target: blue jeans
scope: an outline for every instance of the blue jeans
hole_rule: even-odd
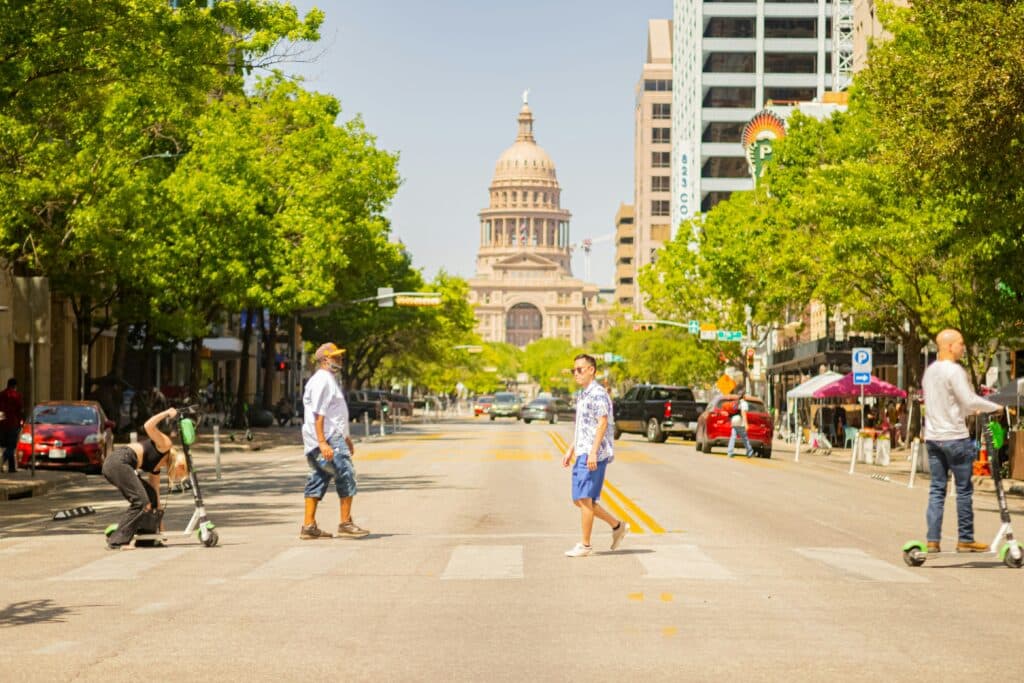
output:
[[[745,446],[747,458],[753,456],[753,450],[750,443],[745,426],[733,426],[731,429],[730,438],[728,443],[727,452],[729,457],[733,456],[736,439],[738,434],[742,438]]]
[[[321,454],[319,446],[306,454],[307,462],[310,469],[304,491],[304,497],[321,500],[326,492],[332,479],[339,498],[353,497],[357,493],[356,476],[347,444],[341,434],[327,440],[333,451],[333,458],[329,463]]]
[[[926,515],[927,525],[927,540],[937,542],[941,540],[941,531],[949,470],[953,472],[956,491],[958,526],[958,541],[963,542],[974,542],[974,530],[972,501],[973,485],[971,479],[976,452],[973,440],[968,438],[946,441],[926,441],[931,477],[928,506]]]

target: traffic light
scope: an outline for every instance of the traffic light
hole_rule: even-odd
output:
[[[278,360],[276,364],[276,369],[279,371],[286,371],[288,368],[288,360]]]
[[[638,323],[633,325],[633,331],[649,331],[655,329],[655,324],[651,323]]]
[[[753,370],[754,366],[754,359],[755,353],[753,347],[751,347],[746,350],[746,366],[748,370]]]

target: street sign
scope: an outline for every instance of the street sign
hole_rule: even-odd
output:
[[[870,380],[873,362],[872,353],[872,349],[868,347],[857,347],[852,350],[852,363],[853,381],[854,385],[866,385],[870,384]]]
[[[716,330],[712,329],[708,330],[702,329],[700,332],[700,339],[712,341],[716,339]]]
[[[440,296],[433,297],[427,296],[421,296],[403,295],[399,294],[392,298],[394,305],[412,307],[434,307],[442,305],[442,300]]]
[[[603,358],[605,363],[611,363],[613,360],[613,353],[609,352],[605,352]]]
[[[394,307],[394,299],[393,297],[394,291],[392,287],[378,287],[377,292],[378,307]]]
[[[744,332],[740,331],[717,330],[717,341],[742,341]]]
[[[690,320],[688,324],[688,332],[691,334],[700,334],[700,325],[699,321],[695,320]]]

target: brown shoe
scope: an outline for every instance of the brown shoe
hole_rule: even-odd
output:
[[[939,542],[931,541],[927,541],[927,553],[940,553],[941,551]]]
[[[300,534],[299,538],[302,540],[310,540],[327,539],[332,538],[332,534],[319,529],[315,523],[308,526],[302,526],[300,529]]]
[[[339,524],[337,533],[340,537],[357,538],[361,538],[369,535],[369,531],[360,527],[350,520],[351,521],[341,524]]]
[[[972,541],[960,541],[957,545],[957,552],[960,553],[985,552],[989,551],[989,545],[984,543]]]

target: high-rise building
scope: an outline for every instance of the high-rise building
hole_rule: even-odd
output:
[[[485,341],[507,342],[520,347],[543,337],[561,337],[578,346],[588,343],[609,325],[609,306],[599,301],[599,287],[574,278],[571,271],[570,212],[559,205],[561,191],[553,161],[536,142],[533,132],[533,116],[525,96],[518,117],[518,133],[514,143],[499,156],[489,191],[489,206],[481,211],[476,276],[469,280],[470,302],[474,307],[480,334]]]
[[[839,6],[825,0],[758,0],[754,2],[715,2],[708,0],[674,0],[673,24],[672,137],[672,182],[671,223],[674,231],[680,222],[702,211],[707,211],[735,191],[751,189],[753,184],[741,138],[744,127],[764,106],[771,104],[776,112],[789,103],[819,101],[832,86],[832,15]]]
[[[853,67],[854,73],[861,70],[868,65],[868,55],[871,45],[890,38],[891,34],[885,31],[878,16],[878,10],[879,0],[853,0],[854,29],[853,34]],[[905,6],[909,5],[909,0],[889,0],[893,4],[899,6]]]
[[[641,269],[655,260],[657,251],[670,237],[671,204],[672,54],[672,21],[665,19],[655,19],[648,22],[645,63],[635,90],[634,159],[634,239],[631,275],[633,290],[629,296],[635,312],[643,317],[647,317],[637,275]],[[622,265],[617,254],[616,267],[617,289],[622,279],[618,272]]]
[[[618,306],[633,308],[637,289],[636,288],[635,241],[636,229],[634,211],[634,206],[622,203],[615,216],[615,277],[614,300]]]

